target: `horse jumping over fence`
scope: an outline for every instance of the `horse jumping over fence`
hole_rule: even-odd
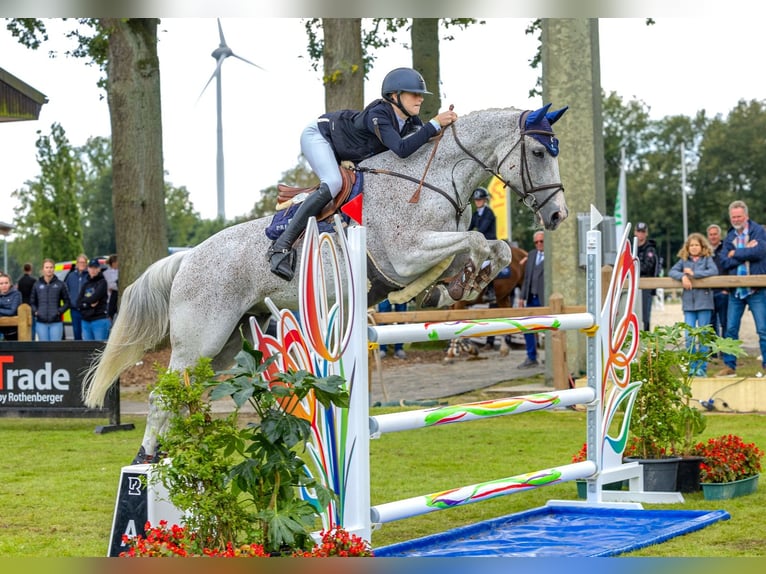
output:
[[[496,307],[501,308],[513,308],[514,289],[522,284],[524,276],[524,266],[519,263],[527,256],[527,251],[521,248],[512,246],[512,259],[507,269],[507,274],[501,273],[493,281],[496,299]],[[450,340],[443,362],[451,362],[462,353],[477,357],[481,349],[468,339],[459,338]],[[459,301],[452,305],[451,309],[465,309],[470,304],[481,304],[487,289],[486,287],[475,300],[471,302]],[[501,343],[499,351],[501,356],[507,356],[510,350],[510,335],[506,335],[500,338]]]
[[[549,112],[550,104],[538,110],[492,109],[469,113],[405,160],[388,151],[359,163],[356,176],[364,176],[364,209],[361,223],[368,228],[368,305],[375,304],[386,297],[395,302],[397,294],[407,300],[445,277],[460,276],[460,280],[449,287],[439,284],[431,292],[430,303],[443,308],[461,299],[472,300],[511,260],[511,249],[505,241],[487,241],[480,232],[469,231],[471,193],[490,173],[500,178],[533,212],[541,226],[554,231],[568,216],[557,160],[558,142],[551,127],[567,109]],[[266,217],[226,228],[190,250],[179,252],[155,262],[123,293],[120,312],[102,354],[94,362],[86,376],[83,392],[86,406],[102,406],[106,393],[122,372],[168,338],[172,349],[168,367],[176,371],[194,365],[201,356],[213,358],[213,369],[229,368],[240,345],[240,327],[253,315],[265,320],[270,314],[267,297],[276,308],[298,308],[298,277],[287,283],[270,272],[267,254],[271,243],[264,232],[272,218]],[[170,416],[151,398],[146,431],[135,462],[156,461],[157,438]],[[477,272],[485,261],[491,263],[487,272]]]

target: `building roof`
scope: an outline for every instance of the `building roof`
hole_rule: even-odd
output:
[[[37,120],[42,106],[49,101],[46,96],[0,67],[0,122],[12,121]]]

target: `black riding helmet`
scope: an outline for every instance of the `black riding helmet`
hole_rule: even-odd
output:
[[[405,115],[410,116],[406,109],[401,105],[399,95],[403,92],[408,92],[422,94],[431,94],[426,87],[425,81],[420,73],[413,69],[404,67],[394,69],[387,74],[383,80],[381,92],[383,98],[395,105],[405,113]],[[395,94],[394,98],[390,94]]]
[[[483,187],[479,187],[474,190],[473,194],[473,198],[474,200],[481,199],[487,200],[489,198],[489,194],[487,190]]]

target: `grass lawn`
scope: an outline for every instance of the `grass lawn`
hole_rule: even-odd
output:
[[[101,557],[106,555],[120,468],[130,462],[139,444],[144,428],[144,419],[125,417],[122,422],[135,422],[137,429],[98,435],[93,432],[96,425],[105,422],[91,419],[0,419],[0,430],[8,446],[0,465],[3,487],[0,491],[0,557]],[[389,434],[371,443],[372,504],[380,503],[549,467],[569,461],[585,439],[585,413],[568,410],[505,417],[462,425]],[[704,501],[701,493],[686,495],[686,503],[668,508],[728,510],[733,519],[634,553],[635,556],[766,556],[766,524],[762,519],[766,493],[763,483],[756,494],[728,501]],[[549,499],[576,499],[575,484],[567,483],[383,525],[372,537],[376,547],[543,505]],[[706,437],[733,432],[766,447],[766,426],[762,415],[707,414]]]

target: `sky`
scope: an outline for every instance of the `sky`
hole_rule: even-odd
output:
[[[324,111],[324,95],[320,72],[312,70],[306,54],[307,39],[301,18],[221,18],[227,44],[236,54],[261,66],[262,70],[230,57],[222,68],[222,95],[227,219],[248,213],[262,190],[277,183],[284,172],[294,167],[300,154],[299,137],[304,125]],[[647,27],[644,19],[599,19],[599,43],[602,89],[644,101],[655,119],[670,115],[692,115],[703,108],[709,115],[726,114],[741,100],[766,99],[766,78],[752,63],[761,50],[762,25],[757,18],[714,16],[695,18],[656,18],[656,25]],[[49,20],[50,42],[35,52],[22,47],[4,30],[0,30],[0,66],[47,96],[38,121],[0,123],[0,221],[13,223],[15,202],[10,194],[38,175],[35,143],[39,132],[50,135],[52,123],[61,123],[72,146],[82,146],[90,136],[110,136],[109,111],[104,93],[96,86],[100,71],[82,61],[62,56],[72,43],[62,37],[72,21]],[[216,167],[216,98],[215,81],[202,93],[216,65],[211,53],[219,44],[216,18],[163,18],[158,29],[163,121],[163,153],[168,182],[188,188],[193,205],[203,218],[217,217]],[[455,40],[440,43],[442,105],[454,104],[457,114],[494,107],[538,108],[543,100],[527,97],[540,71],[528,68],[537,46],[537,39],[524,33],[530,18],[488,18],[485,24],[454,32]],[[401,46],[381,50],[364,88],[366,103],[379,96],[379,87],[386,72],[395,67],[412,65],[409,51]],[[62,55],[51,59],[47,53],[54,48]],[[553,102],[556,109],[568,102]]]

